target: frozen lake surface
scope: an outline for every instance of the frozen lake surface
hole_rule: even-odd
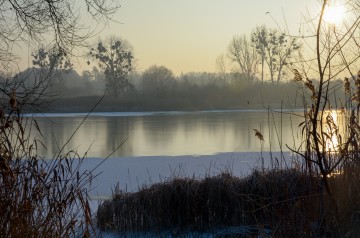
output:
[[[298,115],[288,112],[281,113],[255,110],[248,111],[211,111],[189,112],[135,112],[113,113],[93,113],[84,121],[86,114],[80,113],[49,114],[39,115],[34,115],[41,129],[46,146],[40,153],[50,158],[66,143],[65,151],[75,150],[81,155],[86,153],[88,157],[104,158],[111,154],[112,158],[154,156],[213,155],[221,153],[269,151],[289,151],[286,145],[292,148],[294,144],[298,144],[300,131],[298,127],[302,119]],[[264,142],[260,142],[254,134],[254,129],[261,131],[264,137]],[[71,140],[67,142],[81,122],[82,124]],[[120,144],[122,146],[116,151]]]
[[[292,166],[292,156],[289,151],[282,154],[278,153],[271,153],[266,152],[262,153],[254,152],[249,152],[245,153],[222,153],[214,155],[190,156],[160,156],[136,157],[110,158],[106,160],[99,158],[86,158],[81,169],[90,170],[97,167],[93,174],[99,174],[93,181],[92,186],[93,188],[90,194],[93,198],[106,198],[110,196],[113,189],[117,183],[122,191],[132,192],[136,191],[143,186],[165,181],[175,177],[193,177],[198,179],[219,174],[222,172],[229,172],[236,176],[242,177],[247,175],[255,169],[262,169],[263,163],[265,168],[271,168],[272,164],[279,163],[283,168]]]

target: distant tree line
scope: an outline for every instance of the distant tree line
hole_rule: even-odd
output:
[[[224,72],[226,66],[230,67],[230,71],[237,72],[250,80],[257,78],[259,78],[263,81],[267,79],[274,83],[278,83],[286,77],[289,72],[289,65],[292,65],[297,59],[300,52],[301,54],[301,45],[296,38],[281,32],[275,29],[270,29],[264,25],[255,28],[249,38],[246,35],[236,36],[230,41],[226,54],[218,57],[217,62],[218,68],[220,72]]]
[[[49,99],[55,97],[62,100],[68,98],[91,97],[96,98],[106,93],[110,101],[119,105],[118,100],[127,105],[118,106],[123,110],[143,110],[162,109],[218,109],[232,109],[258,107],[263,107],[267,105],[279,105],[283,101],[296,105],[297,88],[286,80],[291,65],[301,52],[301,46],[296,39],[265,26],[255,27],[249,38],[245,35],[233,37],[228,46],[226,54],[219,56],[216,61],[218,69],[218,73],[196,72],[190,72],[177,76],[169,69],[164,66],[154,65],[140,73],[135,70],[134,49],[129,42],[119,37],[112,36],[104,40],[100,39],[87,53],[88,63],[93,69],[85,70],[80,74],[74,70],[70,58],[63,49],[56,45],[48,48],[41,47],[32,54],[33,60],[33,68],[19,73],[18,78],[25,78],[28,84],[39,80],[45,84],[44,88]]]
[[[224,74],[203,72],[189,72],[177,76],[169,69],[164,66],[153,65],[142,72],[130,72],[126,75],[126,79],[131,86],[116,95],[106,79],[107,75],[104,71],[94,67],[90,70],[86,70],[79,74],[74,69],[56,69],[56,77],[49,82],[51,86],[47,88],[50,102],[49,109],[64,111],[84,111],[89,110],[90,106],[94,105],[107,90],[107,95],[97,110],[106,111],[130,111],[157,110],[202,110],[225,109],[264,109],[269,106],[273,108],[302,106],[303,101],[300,97],[301,89],[294,82],[288,81],[274,83],[255,78],[251,80],[243,74],[236,72],[228,72]],[[41,74],[43,69],[35,67],[22,72],[18,77],[26,77],[28,83],[36,79],[38,74]]]
[[[263,108],[271,105],[275,107],[295,107],[303,103],[302,99],[298,98],[300,87],[286,79],[289,67],[295,59],[296,54],[300,53],[301,47],[295,39],[261,25],[253,31],[250,41],[245,35],[239,37],[235,36],[229,44],[227,53],[220,56],[217,60],[219,72],[215,73],[201,72],[190,72],[176,76],[171,70],[164,66],[153,65],[141,72],[136,71],[134,65],[134,50],[130,43],[121,38],[113,36],[105,40],[101,40],[88,50],[88,63],[93,69],[83,71],[81,75],[75,71],[68,55],[56,46],[48,49],[41,47],[33,53],[33,68],[22,72],[17,77],[26,78],[28,83],[36,80],[44,74],[48,77],[45,81],[48,96],[57,98],[57,105],[61,107],[69,102],[65,108],[71,108],[74,103],[73,99],[83,97],[80,101],[87,105],[94,105],[100,96],[106,92],[108,96],[104,103],[108,105],[109,110],[182,110]],[[266,74],[269,78],[265,79]]]
[[[297,56],[301,51],[301,46],[294,37],[289,36],[274,29],[270,29],[265,26],[259,26],[254,29],[249,38],[245,35],[233,37],[228,46],[227,53],[219,56],[216,61],[219,72],[215,74],[202,74],[199,80],[199,73],[194,78],[194,72],[175,77],[172,71],[164,66],[152,66],[140,74],[136,73],[134,65],[134,49],[128,41],[119,37],[112,36],[104,40],[100,40],[88,51],[88,64],[93,66],[93,70],[85,70],[80,77],[74,72],[69,58],[63,50],[56,46],[47,50],[42,47],[32,54],[34,67],[39,68],[43,71],[52,71],[51,79],[53,87],[64,94],[80,96],[89,95],[96,95],[102,91],[107,90],[109,95],[116,97],[135,92],[158,97],[167,93],[174,87],[181,88],[180,84],[189,85],[187,84],[199,85],[198,80],[205,81],[209,84],[215,84],[224,86],[230,84],[236,88],[245,81],[251,82],[259,80],[278,84],[285,79],[289,71],[289,66],[295,61]],[[64,79],[71,78],[71,82]],[[191,84],[188,80],[194,80]],[[73,94],[74,90],[79,92]]]

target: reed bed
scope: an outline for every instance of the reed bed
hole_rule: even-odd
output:
[[[255,171],[247,177],[241,178],[233,176],[229,173],[222,173],[216,176],[202,179],[188,178],[174,178],[166,182],[145,187],[134,193],[126,193],[118,190],[111,200],[105,201],[99,206],[97,213],[97,225],[103,231],[115,230],[119,232],[155,232],[170,231],[174,232],[191,231],[196,232],[200,231],[207,232],[215,231],[222,227],[234,228],[249,227],[238,232],[247,237],[254,237],[262,233],[266,237],[275,234],[286,237],[302,237],[305,233],[313,231],[320,213],[319,206],[319,180],[294,169],[274,170],[263,172]]]

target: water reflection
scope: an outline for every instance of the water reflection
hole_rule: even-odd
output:
[[[244,112],[205,112],[182,114],[175,113],[131,116],[124,116],[120,113],[116,116],[92,116],[86,120],[64,150],[77,150],[80,155],[88,151],[88,157],[105,157],[126,140],[119,150],[114,153],[111,157],[140,156],[177,155],[208,155],[223,152],[250,152],[264,150],[280,151],[280,146],[286,149],[285,144],[291,145],[297,143],[299,135],[297,127],[302,118],[290,115],[275,113],[271,115],[266,111]],[[50,158],[69,138],[82,121],[82,117],[66,117],[36,118],[45,138],[46,150],[40,152]],[[253,133],[253,128],[260,130],[264,136],[265,142],[263,147]]]
[[[323,113],[323,119],[322,132],[324,136],[325,151],[330,153],[334,153],[339,151],[342,142],[342,138],[345,138],[346,118],[345,112],[340,110],[328,110]]]

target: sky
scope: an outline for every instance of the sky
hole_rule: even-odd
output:
[[[97,37],[105,38],[111,35],[115,35],[127,40],[133,45],[136,61],[136,70],[141,72],[153,65],[162,65],[170,69],[177,75],[188,72],[217,72],[216,59],[220,54],[226,53],[227,47],[233,36],[245,34],[249,36],[252,30],[257,26],[264,25],[282,30],[288,28],[291,34],[297,34],[300,26],[304,21],[304,16],[308,10],[312,10],[317,4],[318,0],[184,0],[180,1],[174,0],[120,0],[121,7],[114,17],[115,21],[108,24]],[[80,72],[87,68],[85,59],[78,59],[75,64],[75,68]],[[24,60],[23,65],[27,64],[28,60]]]

